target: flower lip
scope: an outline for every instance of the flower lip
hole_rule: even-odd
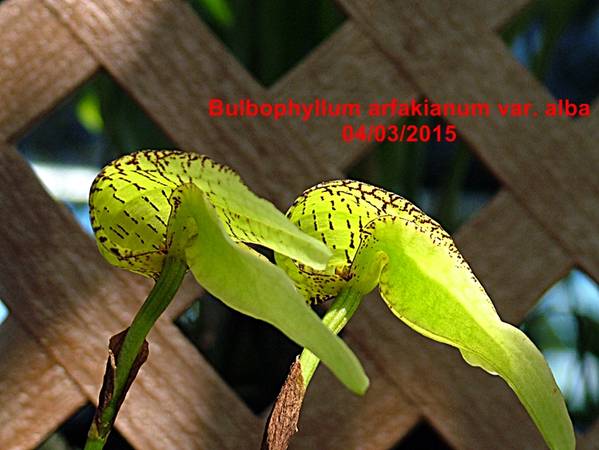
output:
[[[377,187],[358,181],[344,179],[324,182],[310,188],[295,200],[287,213],[287,217],[305,233],[323,242],[334,253],[325,270],[317,270],[277,254],[277,262],[295,282],[296,286],[310,303],[320,303],[334,298],[353,277],[352,264],[363,239],[370,235],[369,224],[380,217],[389,216],[400,216],[409,217],[415,220],[425,216],[421,210],[401,196]]]

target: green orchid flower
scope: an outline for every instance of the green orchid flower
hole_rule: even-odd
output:
[[[250,243],[262,245],[303,264],[318,269],[324,269],[331,254],[323,243],[305,234],[270,203],[254,195],[232,170],[201,155],[176,151],[145,151],[127,155],[107,165],[97,176],[90,191],[90,215],[99,250],[110,264],[157,280],[155,286],[129,328],[111,339],[111,358],[108,363],[98,408],[88,436],[87,450],[103,448],[119,408],[134,377],[147,356],[145,338],[155,322],[171,301],[188,269],[206,290],[234,309],[272,324],[293,340],[316,354],[349,389],[362,394],[368,386],[368,380],[358,360],[344,342],[329,330],[305,302],[283,270],[268,261],[246,244]]]
[[[573,428],[562,396],[547,364],[538,349],[518,328],[501,321],[489,297],[454,244],[450,236],[441,226],[406,199],[377,187],[356,181],[340,180],[320,184],[304,192],[288,211],[287,217],[307,234],[322,241],[333,253],[324,269],[316,268],[281,253],[276,255],[277,264],[285,270],[308,302],[317,303],[336,298],[323,322],[337,333],[351,317],[363,296],[378,287],[381,296],[393,314],[414,330],[429,338],[458,348],[466,362],[504,379],[516,394],[532,418],[551,449],[567,450],[576,448]],[[305,350],[300,359],[302,377],[307,388],[319,359]]]

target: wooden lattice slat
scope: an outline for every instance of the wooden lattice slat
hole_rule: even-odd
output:
[[[67,374],[63,367],[39,349],[39,345],[27,331],[23,329],[14,317],[10,316],[0,327],[0,353],[2,360],[0,367],[0,397],[1,413],[0,441],[2,448],[13,449],[27,449],[32,448],[51,431],[72,415],[86,400],[83,393]]]
[[[302,135],[269,118],[211,119],[208,115],[208,101],[215,97],[233,101],[250,97],[255,101],[266,101],[270,97],[247,73],[185,3],[177,1],[172,2],[137,0],[124,3],[120,0],[76,3],[60,0],[44,0],[59,15],[77,36],[87,44],[110,74],[126,87],[136,99],[180,146],[213,156],[240,170],[251,185],[259,192],[277,200],[282,205],[289,204],[297,192],[320,179],[334,177],[337,173],[331,166],[318,163],[318,150],[306,144]],[[134,18],[136,26],[131,26],[130,18]]]
[[[296,101],[310,102],[315,98],[323,98],[328,101],[343,103],[350,101],[365,105],[375,101],[387,101],[390,96],[407,99],[417,96],[417,92],[407,80],[394,70],[393,65],[387,61],[371,40],[358,30],[352,22],[346,22],[340,29],[313,51],[309,56],[270,89],[277,100],[282,101],[292,98]],[[359,124],[363,122],[363,118],[325,117],[314,119],[307,124],[298,122],[294,117],[280,120],[305,135],[312,148],[318,149],[318,159],[329,164],[334,163],[337,167],[346,168],[358,160],[371,145],[357,140],[351,143],[341,143],[341,128],[344,123]],[[387,123],[396,122],[393,118],[386,118]],[[304,133],[307,126],[311,132]]]
[[[0,137],[4,140],[9,140],[29,126],[34,120],[52,107],[97,70],[98,65],[87,49],[62,25],[60,21],[37,0],[7,0],[0,7],[0,39],[3,43],[0,49],[1,72],[0,78]]]

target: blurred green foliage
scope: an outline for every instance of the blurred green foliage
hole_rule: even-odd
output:
[[[105,151],[105,162],[116,158],[124,153],[140,149],[170,149],[174,147],[171,141],[166,135],[147,115],[140,106],[127,95],[124,95],[123,89],[107,73],[101,72],[95,76],[77,93],[76,106],[76,112],[77,118],[83,127],[92,134],[101,134],[107,139]]]
[[[589,2],[582,0],[537,0],[528,4],[525,8],[517,17],[504,27],[501,33],[503,39],[509,45],[536,21],[540,26],[541,42],[538,50],[530,62],[530,69],[537,79],[543,82],[547,74],[552,54],[560,38],[574,19]]]
[[[599,286],[583,273],[575,270],[553,287],[535,309],[531,311],[522,325],[522,329],[551,360],[557,360],[555,367],[562,366],[557,375],[561,382],[561,388],[567,400],[570,413],[575,424],[579,429],[583,430],[590,426],[599,415]]]
[[[270,86],[341,24],[345,17],[332,0],[308,0],[292,1],[270,0],[187,0],[191,5],[244,66],[265,86]]]
[[[231,7],[229,0],[190,0],[191,5],[203,16],[215,26],[222,30],[227,30],[235,25],[235,18],[233,10]]]
[[[101,111],[100,98],[96,90],[89,86],[84,89],[76,106],[76,114],[78,119],[82,125],[89,133],[96,134],[102,133],[104,129],[104,122]]]

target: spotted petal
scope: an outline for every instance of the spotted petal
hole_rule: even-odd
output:
[[[234,171],[201,155],[176,151],[143,151],[124,156],[107,165],[96,178],[90,191],[90,216],[100,251],[111,264],[148,276],[156,278],[160,271],[170,244],[167,240],[167,223],[171,209],[169,199],[175,189],[186,183],[192,183],[202,191],[209,202],[213,205],[232,240],[263,245],[315,267],[323,267],[331,254],[322,243],[303,234],[270,203],[253,194]]]

